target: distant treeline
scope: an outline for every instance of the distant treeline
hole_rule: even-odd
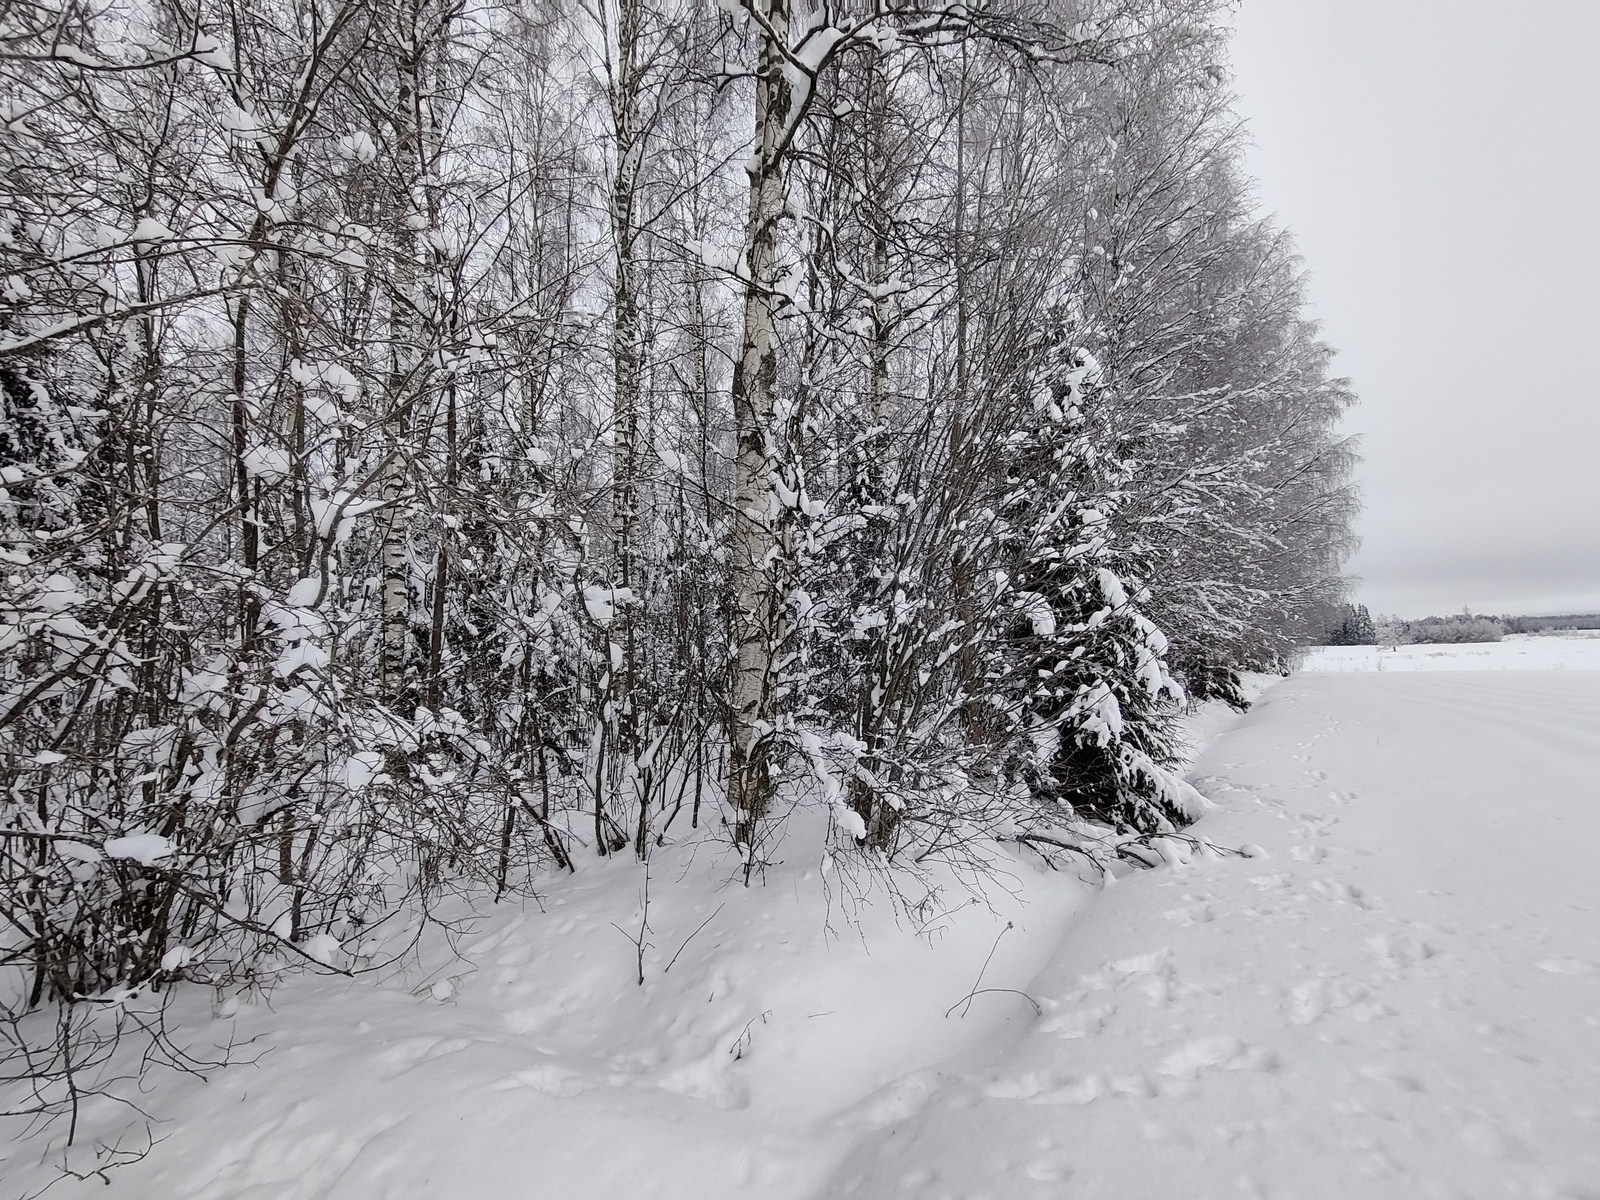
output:
[[[1413,620],[1380,617],[1375,622],[1365,605],[1344,605],[1336,612],[1325,633],[1323,645],[1431,644],[1497,642],[1507,634],[1533,634],[1552,631],[1600,629],[1600,614],[1575,614],[1551,616],[1479,616],[1466,613],[1450,616],[1430,616]]]
[[[1552,616],[1505,616],[1498,619],[1508,633],[1535,633],[1558,630],[1583,630],[1600,629],[1600,614],[1571,614]]]
[[[1507,631],[1499,618],[1462,614],[1444,617],[1431,616],[1415,620],[1396,620],[1379,622],[1378,631],[1381,642],[1392,644],[1441,644],[1499,642]]]

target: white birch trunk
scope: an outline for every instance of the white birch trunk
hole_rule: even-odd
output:
[[[754,152],[749,164],[749,204],[744,256],[747,273],[741,349],[732,387],[737,444],[734,524],[732,532],[730,642],[732,656],[729,794],[736,811],[735,840],[753,854],[759,823],[770,807],[773,783],[770,756],[774,657],[784,635],[778,533],[780,506],[773,485],[778,468],[776,420],[776,302],[778,226],[786,205],[782,155],[791,117],[792,97],[781,51],[789,36],[789,0],[754,0],[753,11],[765,26],[756,78]]]
[[[420,52],[416,39],[417,10],[408,4],[398,23],[399,51],[396,65],[395,154],[396,187],[393,216],[390,309],[391,362],[383,440],[385,464],[379,485],[383,508],[379,571],[379,696],[385,704],[402,703],[407,690],[406,671],[409,631],[409,515],[406,510],[406,442],[410,424],[407,410],[419,384],[416,238],[420,208],[417,194],[421,155],[419,110]]]
[[[640,31],[640,0],[618,0],[615,16],[615,55],[609,80],[615,156],[610,205],[614,249],[613,308],[612,521],[613,555],[611,583],[614,588],[637,588],[635,557],[638,517],[638,446],[642,364],[638,311],[636,201],[640,153],[643,147],[640,129],[638,47]],[[618,605],[610,633],[621,652],[621,662],[612,669],[611,688],[620,760],[627,768],[639,752],[633,692],[637,674],[635,605]]]

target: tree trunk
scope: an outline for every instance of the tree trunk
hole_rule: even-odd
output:
[[[379,696],[386,705],[402,704],[407,693],[406,668],[409,632],[409,522],[406,507],[406,455],[411,405],[420,383],[416,236],[421,210],[416,197],[421,156],[419,108],[420,60],[415,7],[409,5],[400,18],[396,100],[394,121],[396,186],[394,198],[392,272],[390,299],[391,362],[384,428],[385,465],[379,485],[383,516],[380,555]]]
[[[952,251],[955,281],[955,394],[948,455],[950,483],[955,486],[971,477],[969,341],[969,271],[966,241],[967,166],[966,162],[968,78],[968,48],[962,43],[960,87],[956,105],[955,185]],[[973,558],[965,544],[954,551],[952,565],[956,618],[962,622],[962,639],[958,656],[959,680],[965,699],[962,709],[962,726],[970,744],[981,741],[985,733],[985,712],[978,646],[979,632]]]
[[[783,155],[793,101],[782,50],[788,39],[789,0],[757,0],[756,13],[766,22],[755,85],[755,150],[748,165],[750,201],[743,259],[747,270],[741,348],[731,389],[737,440],[734,525],[732,534],[730,638],[732,657],[729,794],[736,813],[735,840],[752,855],[758,829],[772,802],[771,730],[774,656],[784,635],[778,536],[780,502],[773,486],[779,466],[776,421],[776,302],[778,226],[785,209]]]
[[[610,203],[614,252],[613,305],[612,526],[613,548],[611,587],[633,591],[637,586],[635,559],[638,516],[638,447],[642,365],[637,284],[636,194],[642,141],[639,110],[638,42],[641,0],[620,0],[616,7],[615,54],[610,81],[615,157]],[[634,603],[615,605],[609,634],[620,653],[610,672],[612,712],[615,722],[617,766],[630,775],[640,752],[634,696],[637,675]]]
[[[868,436],[863,437],[857,473],[858,500],[868,512],[859,551],[862,574],[869,580],[868,604],[889,603],[894,591],[881,582],[889,536],[887,485],[890,340],[894,322],[895,299],[887,293],[890,278],[891,184],[887,142],[888,80],[883,54],[875,46],[866,48],[866,129],[863,180],[866,219],[870,230],[871,259],[868,276],[873,288],[868,353]],[[881,772],[885,713],[890,697],[890,629],[887,624],[869,629],[863,649],[855,734],[862,747],[861,767],[876,780]],[[852,805],[866,823],[870,840],[877,849],[892,844],[897,811],[882,802],[875,785],[859,775],[851,779]]]

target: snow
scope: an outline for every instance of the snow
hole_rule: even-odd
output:
[[[1034,1183],[1071,1179],[1071,1196],[1303,1197],[1590,1196],[1600,1184],[1600,909],[1590,865],[1600,850],[1600,792],[1591,765],[1600,749],[1600,675],[1565,668],[1507,674],[1463,650],[1451,675],[1303,672],[1280,684],[1200,760],[1197,777],[1220,809],[1189,831],[1223,848],[1259,843],[1267,858],[1195,855],[1188,865],[1132,875],[1086,910],[1047,969],[1023,987],[1046,1009],[1043,1021],[1008,1045],[953,1059],[923,1110],[881,1138],[864,1140],[819,1195],[893,1196],[914,1173],[925,1196],[1058,1196]],[[1539,652],[1583,662],[1588,651],[1569,643]]]
[[[111,859],[131,860],[146,866],[152,866],[175,854],[175,847],[167,837],[151,833],[141,833],[110,839],[104,843],[104,855]]]
[[[300,579],[291,586],[285,597],[285,602],[288,606],[298,608],[310,608],[315,606],[319,596],[324,591],[324,578],[319,575]]]
[[[1510,635],[1499,643],[1427,644],[1392,646],[1343,646],[1314,648],[1301,668],[1307,671],[1410,671],[1545,670],[1600,669],[1600,638],[1551,635]]]
[[[1054,610],[1047,599],[1040,593],[1028,591],[1015,593],[1015,600],[1029,620],[1034,634],[1041,637],[1051,637],[1056,633],[1057,625]]]
[[[353,531],[356,518],[385,507],[381,496],[358,500],[350,490],[336,488],[328,498],[313,496],[309,502],[319,537],[330,538],[338,545],[347,540]]]
[[[135,243],[155,243],[172,239],[177,236],[171,228],[155,218],[146,217],[138,221],[128,238]]]
[[[279,481],[287,477],[292,469],[292,460],[288,452],[279,447],[257,444],[248,448],[243,455],[243,463],[248,473],[269,483]]]
[[[232,70],[233,63],[216,38],[203,34],[197,34],[194,41],[193,55],[197,61],[224,71]]]
[[[289,363],[289,373],[292,379],[306,389],[304,396],[308,410],[325,425],[338,425],[345,416],[330,395],[338,395],[347,405],[354,404],[359,398],[361,386],[355,375],[338,363],[294,359]]]
[[[337,150],[341,157],[348,161],[366,164],[375,161],[378,152],[377,144],[372,135],[364,131],[353,131],[338,141]]]
[[[192,948],[182,945],[176,945],[166,951],[161,960],[161,966],[163,970],[172,971],[180,968],[194,961],[196,956]]]
[[[591,620],[602,626],[608,626],[615,618],[617,608],[637,604],[637,597],[632,588],[617,588],[601,585],[588,585],[583,588],[583,598],[586,611]]]
[[[749,890],[707,837],[657,850],[646,907],[643,871],[630,861],[582,861],[577,874],[544,879],[538,901],[458,913],[457,956],[435,937],[399,967],[364,978],[292,976],[270,995],[229,1000],[214,1016],[196,989],[174,1012],[197,1047],[250,1043],[249,1061],[198,1080],[168,1076],[140,1103],[163,1119],[154,1153],[112,1175],[120,1196],[380,1200],[449,1196],[773,1198],[1293,1197],[1579,1197],[1600,1194],[1600,921],[1591,865],[1600,853],[1600,683],[1586,642],[1542,638],[1536,646],[1406,647],[1381,661],[1453,662],[1444,673],[1316,666],[1283,680],[1247,678],[1260,701],[1241,719],[1210,707],[1189,723],[1199,759],[1190,777],[1217,806],[1191,829],[1153,844],[1154,870],[1125,870],[1111,887],[1046,868],[1034,853],[994,851],[999,872],[983,903],[950,885],[937,907],[897,911],[880,885],[854,901],[841,888],[847,855],[825,875],[797,851]],[[33,1190],[50,1178],[33,1143],[15,1143],[0,1170]],[[83,1117],[94,1138],[128,1129],[126,1111],[110,1104]],[[300,949],[338,965],[357,950],[311,937]],[[821,815],[793,817],[793,846],[813,845]],[[59,1182],[52,1196],[102,1195],[93,1179]],[[352,782],[381,763],[351,760]]]
[[[308,639],[291,643],[274,661],[273,668],[275,675],[280,679],[287,679],[303,668],[307,668],[313,672],[321,671],[327,667],[330,661],[330,656],[327,650]]]
[[[338,939],[327,933],[321,933],[310,938],[300,947],[305,954],[319,963],[330,966],[337,966],[341,964],[343,953]]]
[[[204,1196],[220,1200],[270,1195],[287,1200],[559,1194],[577,1200],[633,1195],[706,1198],[811,1196],[856,1139],[908,1117],[936,1087],[940,1060],[1032,1019],[1032,1010],[1012,995],[979,995],[965,1016],[945,1014],[970,991],[990,955],[985,979],[1028,978],[1048,960],[1066,918],[1090,893],[1075,875],[1008,858],[1008,884],[1028,891],[1028,904],[998,888],[987,905],[952,892],[943,909],[899,917],[881,888],[857,905],[842,900],[837,866],[826,883],[813,864],[772,867],[765,888],[739,887],[732,859],[713,865],[709,845],[664,847],[652,869],[643,987],[637,986],[634,938],[641,925],[642,871],[633,863],[584,860],[577,875],[549,879],[537,904],[485,906],[453,957],[440,945],[381,980],[301,977],[277,987],[270,1003],[240,1003],[211,1018],[206,997],[194,997],[187,1018],[205,1048],[254,1039],[243,1063],[200,1081],[165,1076],[158,1093],[163,1151],[116,1173],[116,1188],[126,1197]],[[51,1195],[99,1195],[102,1187],[68,1180]],[[307,942],[306,953],[335,950]]]
[[[32,597],[32,607],[47,613],[59,613],[87,602],[87,597],[79,591],[73,581],[60,574],[53,574],[42,581],[39,591]]]

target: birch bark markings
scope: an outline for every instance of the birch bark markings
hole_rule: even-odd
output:
[[[392,706],[402,702],[406,693],[406,667],[409,632],[409,526],[406,495],[406,459],[410,403],[422,364],[419,352],[417,233],[422,222],[417,193],[421,164],[421,48],[417,37],[420,13],[413,2],[403,8],[396,32],[396,101],[393,121],[395,165],[389,322],[390,364],[382,438],[383,467],[379,486],[383,517],[380,551],[379,690],[381,701]]]
[[[639,403],[642,389],[637,268],[637,196],[640,162],[645,140],[640,104],[643,79],[640,62],[642,0],[618,0],[612,17],[614,44],[606,65],[615,154],[610,199],[610,216],[614,248],[613,303],[612,524],[613,554],[610,584],[637,596],[635,552],[637,538]],[[611,701],[617,732],[617,747],[629,768],[639,752],[633,692],[637,674],[634,603],[615,604],[610,636],[619,653],[610,670]],[[602,22],[606,22],[608,7],[601,3]]]
[[[786,70],[790,17],[789,0],[749,0],[759,30],[760,50],[755,82],[754,150],[748,164],[749,202],[744,251],[746,276],[741,347],[731,389],[737,441],[734,520],[731,545],[731,648],[729,796],[736,812],[735,841],[752,854],[760,820],[770,808],[772,792],[771,734],[774,656],[784,634],[777,527],[781,509],[775,488],[779,432],[776,428],[778,229],[786,208],[783,160],[793,116],[793,90]]]
[[[769,809],[773,793],[772,760],[778,651],[788,636],[785,612],[788,567],[783,536],[786,506],[780,498],[786,433],[778,428],[776,323],[780,305],[779,225],[788,212],[784,163],[790,144],[815,95],[817,75],[847,47],[872,46],[874,88],[887,88],[878,39],[886,15],[878,0],[871,0],[865,13],[841,26],[829,26],[822,12],[803,21],[799,45],[792,45],[790,0],[742,0],[760,45],[755,79],[753,152],[747,164],[749,205],[744,247],[745,291],[742,341],[731,390],[737,442],[734,525],[731,542],[729,798],[736,812],[735,841],[746,848],[750,864],[760,821]],[[873,304],[874,347],[870,386],[877,398],[887,401],[887,334],[893,318],[883,296]],[[887,241],[875,245],[874,269],[887,272]],[[873,91],[872,100],[886,104],[887,91]]]

